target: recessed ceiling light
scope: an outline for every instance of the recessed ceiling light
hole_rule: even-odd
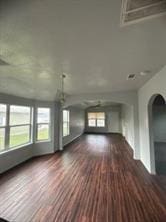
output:
[[[140,72],[141,77],[142,76],[145,76],[151,73],[149,70],[144,71]]]

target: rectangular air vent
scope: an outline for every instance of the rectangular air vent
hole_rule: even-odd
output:
[[[130,74],[127,76],[127,80],[131,80],[135,79],[136,74],[135,76],[135,74]]]
[[[122,0],[121,19],[121,25],[124,26],[129,24],[133,24],[140,21],[145,21],[143,20],[147,19],[160,16],[166,14],[166,0]]]

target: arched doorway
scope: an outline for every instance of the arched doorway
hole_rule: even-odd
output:
[[[152,173],[154,173],[160,175],[166,175],[166,104],[165,100],[163,96],[158,94],[159,95],[154,95],[151,99],[149,105],[149,124],[150,144],[151,164]]]

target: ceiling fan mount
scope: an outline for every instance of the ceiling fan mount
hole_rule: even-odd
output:
[[[103,106],[102,102],[99,100],[97,103],[97,105],[93,105],[87,108],[98,108]]]

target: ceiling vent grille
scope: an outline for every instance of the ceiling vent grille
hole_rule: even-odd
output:
[[[131,80],[135,79],[136,75],[134,74],[130,74],[127,76],[127,80]]]
[[[121,19],[121,26],[123,26],[136,23],[140,21],[145,21],[143,20],[148,19],[164,15],[166,15],[166,0],[122,0]]]

